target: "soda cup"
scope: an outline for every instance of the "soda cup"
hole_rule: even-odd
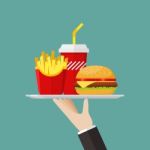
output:
[[[68,58],[68,62],[67,69],[65,73],[64,90],[64,94],[77,94],[75,88],[76,80],[76,76],[79,70],[84,67],[86,66],[87,56],[87,52],[88,54],[89,50],[85,44],[64,44],[60,47],[59,52],[59,53],[65,57],[66,57]]]

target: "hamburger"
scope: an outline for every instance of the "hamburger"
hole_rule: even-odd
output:
[[[103,94],[101,95],[109,94],[113,94],[115,91],[118,85],[116,81],[116,79],[115,75],[112,70],[104,66],[87,66],[79,70],[78,74],[77,72],[76,80],[75,89],[78,95],[79,94],[92,94],[96,95]]]

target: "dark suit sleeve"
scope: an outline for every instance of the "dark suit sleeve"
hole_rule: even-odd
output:
[[[95,127],[91,129],[84,132],[80,134],[78,134],[80,140],[84,148],[84,150],[107,150],[105,145],[99,132],[97,128],[98,127]]]

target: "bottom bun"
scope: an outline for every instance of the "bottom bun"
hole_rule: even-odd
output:
[[[106,89],[98,89],[94,88],[96,89],[90,88],[86,89],[80,88],[75,88],[77,93],[77,94],[82,95],[110,95],[114,93],[116,89],[117,88],[109,88],[111,89],[107,88],[109,89],[104,88]]]

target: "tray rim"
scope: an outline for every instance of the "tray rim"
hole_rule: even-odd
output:
[[[125,96],[124,94],[119,94],[105,95],[62,95],[64,94],[60,95],[47,95],[33,94],[26,94],[25,96],[32,99],[49,99],[58,98],[58,99],[60,98],[65,99],[63,98],[78,99],[86,99],[84,98],[93,99],[117,99],[121,98]]]

